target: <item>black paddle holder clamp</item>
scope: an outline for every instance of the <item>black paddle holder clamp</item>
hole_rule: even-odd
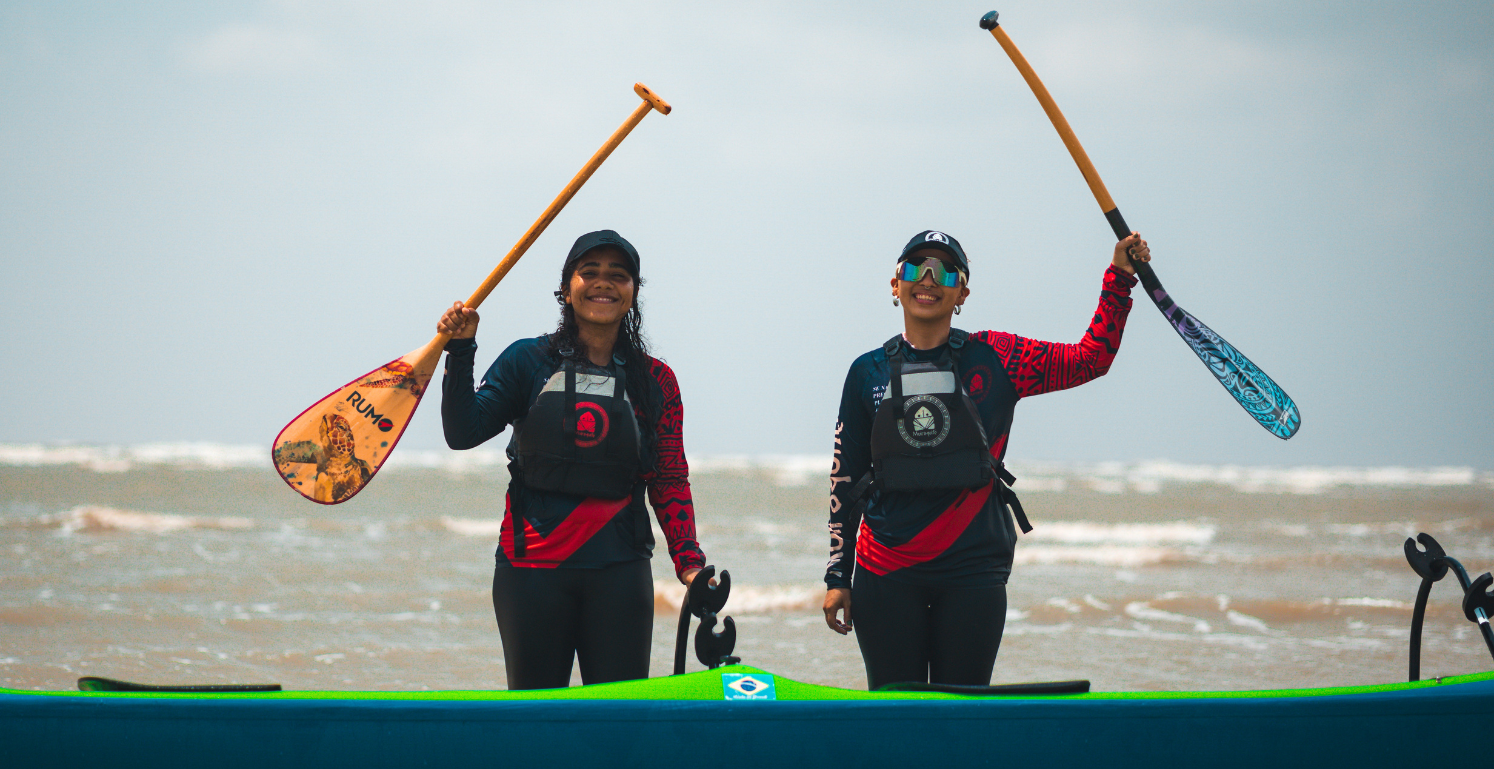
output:
[[[723,608],[728,598],[731,584],[729,572],[722,570],[718,586],[709,584],[716,573],[716,567],[708,565],[698,572],[688,587],[682,603],[678,627],[673,675],[685,673],[687,643],[691,614],[701,619],[694,642],[697,659],[709,669],[740,662],[739,657],[731,656],[736,640],[735,624],[730,616],[722,618],[722,632],[715,632],[717,613]]]
[[[1494,592],[1489,591],[1494,584],[1494,575],[1488,572],[1471,581],[1466,570],[1459,561],[1447,555],[1438,542],[1427,533],[1419,533],[1415,539],[1407,538],[1404,544],[1405,555],[1411,567],[1422,579],[1414,607],[1410,639],[1409,662],[1409,681],[1420,681],[1420,651],[1423,620],[1432,584],[1442,579],[1450,569],[1455,573],[1464,592],[1462,606],[1466,618],[1477,625],[1490,652],[1494,657],[1494,629],[1490,625],[1490,616],[1494,614]],[[1425,550],[1417,547],[1419,541]]]

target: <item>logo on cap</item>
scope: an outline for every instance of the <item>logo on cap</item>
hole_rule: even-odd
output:
[[[925,236],[925,242],[934,241],[943,243],[947,245],[949,243],[948,236],[941,232],[935,231],[930,231]]]

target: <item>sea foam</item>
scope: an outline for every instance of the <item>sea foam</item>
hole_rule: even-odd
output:
[[[759,586],[733,584],[723,615],[740,614],[757,614],[786,611],[798,611],[816,609],[822,604],[825,593],[824,585],[777,585]],[[678,614],[687,587],[675,580],[654,581],[654,609],[656,614]]]
[[[251,520],[241,517],[199,517],[162,513],[125,510],[95,505],[82,505],[59,513],[42,517],[37,521],[45,526],[57,525],[61,534],[115,532],[164,534],[191,529],[246,530],[254,527]]]

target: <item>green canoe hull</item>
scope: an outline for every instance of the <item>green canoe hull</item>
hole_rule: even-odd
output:
[[[1399,765],[1480,751],[1472,743],[1494,720],[1494,672],[1383,686],[1248,692],[1104,693],[1067,695],[978,697],[935,693],[868,693],[800,683],[742,665],[676,677],[538,692],[291,692],[234,694],[35,692],[0,689],[0,739],[7,767],[105,764],[116,767],[199,765],[218,767],[437,766],[746,767],[818,764],[882,767],[1078,765],[1155,767],[1160,760],[1247,768],[1277,765]]]

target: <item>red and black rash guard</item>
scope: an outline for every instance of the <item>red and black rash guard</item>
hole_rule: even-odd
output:
[[[890,381],[887,353],[880,347],[855,359],[845,381],[835,433],[829,527],[832,548],[824,580],[829,588],[849,588],[855,566],[905,582],[928,585],[975,586],[1005,584],[1010,574],[1016,537],[1015,526],[990,485],[976,489],[900,491],[873,491],[868,495],[859,526],[852,526],[850,504],[842,504],[855,484],[871,466],[870,438],[875,414]],[[1049,343],[991,330],[971,334],[959,356],[956,375],[974,401],[995,459],[1004,459],[1015,405],[1020,398],[1074,387],[1107,373],[1118,349],[1131,304],[1130,291],[1137,279],[1113,266],[1106,270],[1097,310],[1078,344]],[[933,361],[946,349],[916,350],[903,341],[903,352],[909,361]]]
[[[616,500],[538,490],[513,484],[505,500],[505,511],[496,558],[499,565],[535,568],[595,568],[651,557],[652,534],[635,530],[647,520],[643,499],[632,496]],[[451,449],[473,448],[500,433],[509,425],[523,420],[547,381],[560,368],[561,360],[551,352],[548,336],[515,341],[491,364],[480,386],[474,389],[473,364],[477,345],[469,338],[449,341],[441,408],[445,437]],[[632,404],[640,429],[654,431],[642,457],[640,481],[646,485],[648,499],[661,525],[677,574],[706,565],[696,537],[693,505],[682,441],[682,406],[675,375],[667,365],[651,356],[647,361],[648,379],[660,417],[650,426],[639,403]],[[513,536],[516,509],[521,513],[526,552],[523,558],[514,557]]]

